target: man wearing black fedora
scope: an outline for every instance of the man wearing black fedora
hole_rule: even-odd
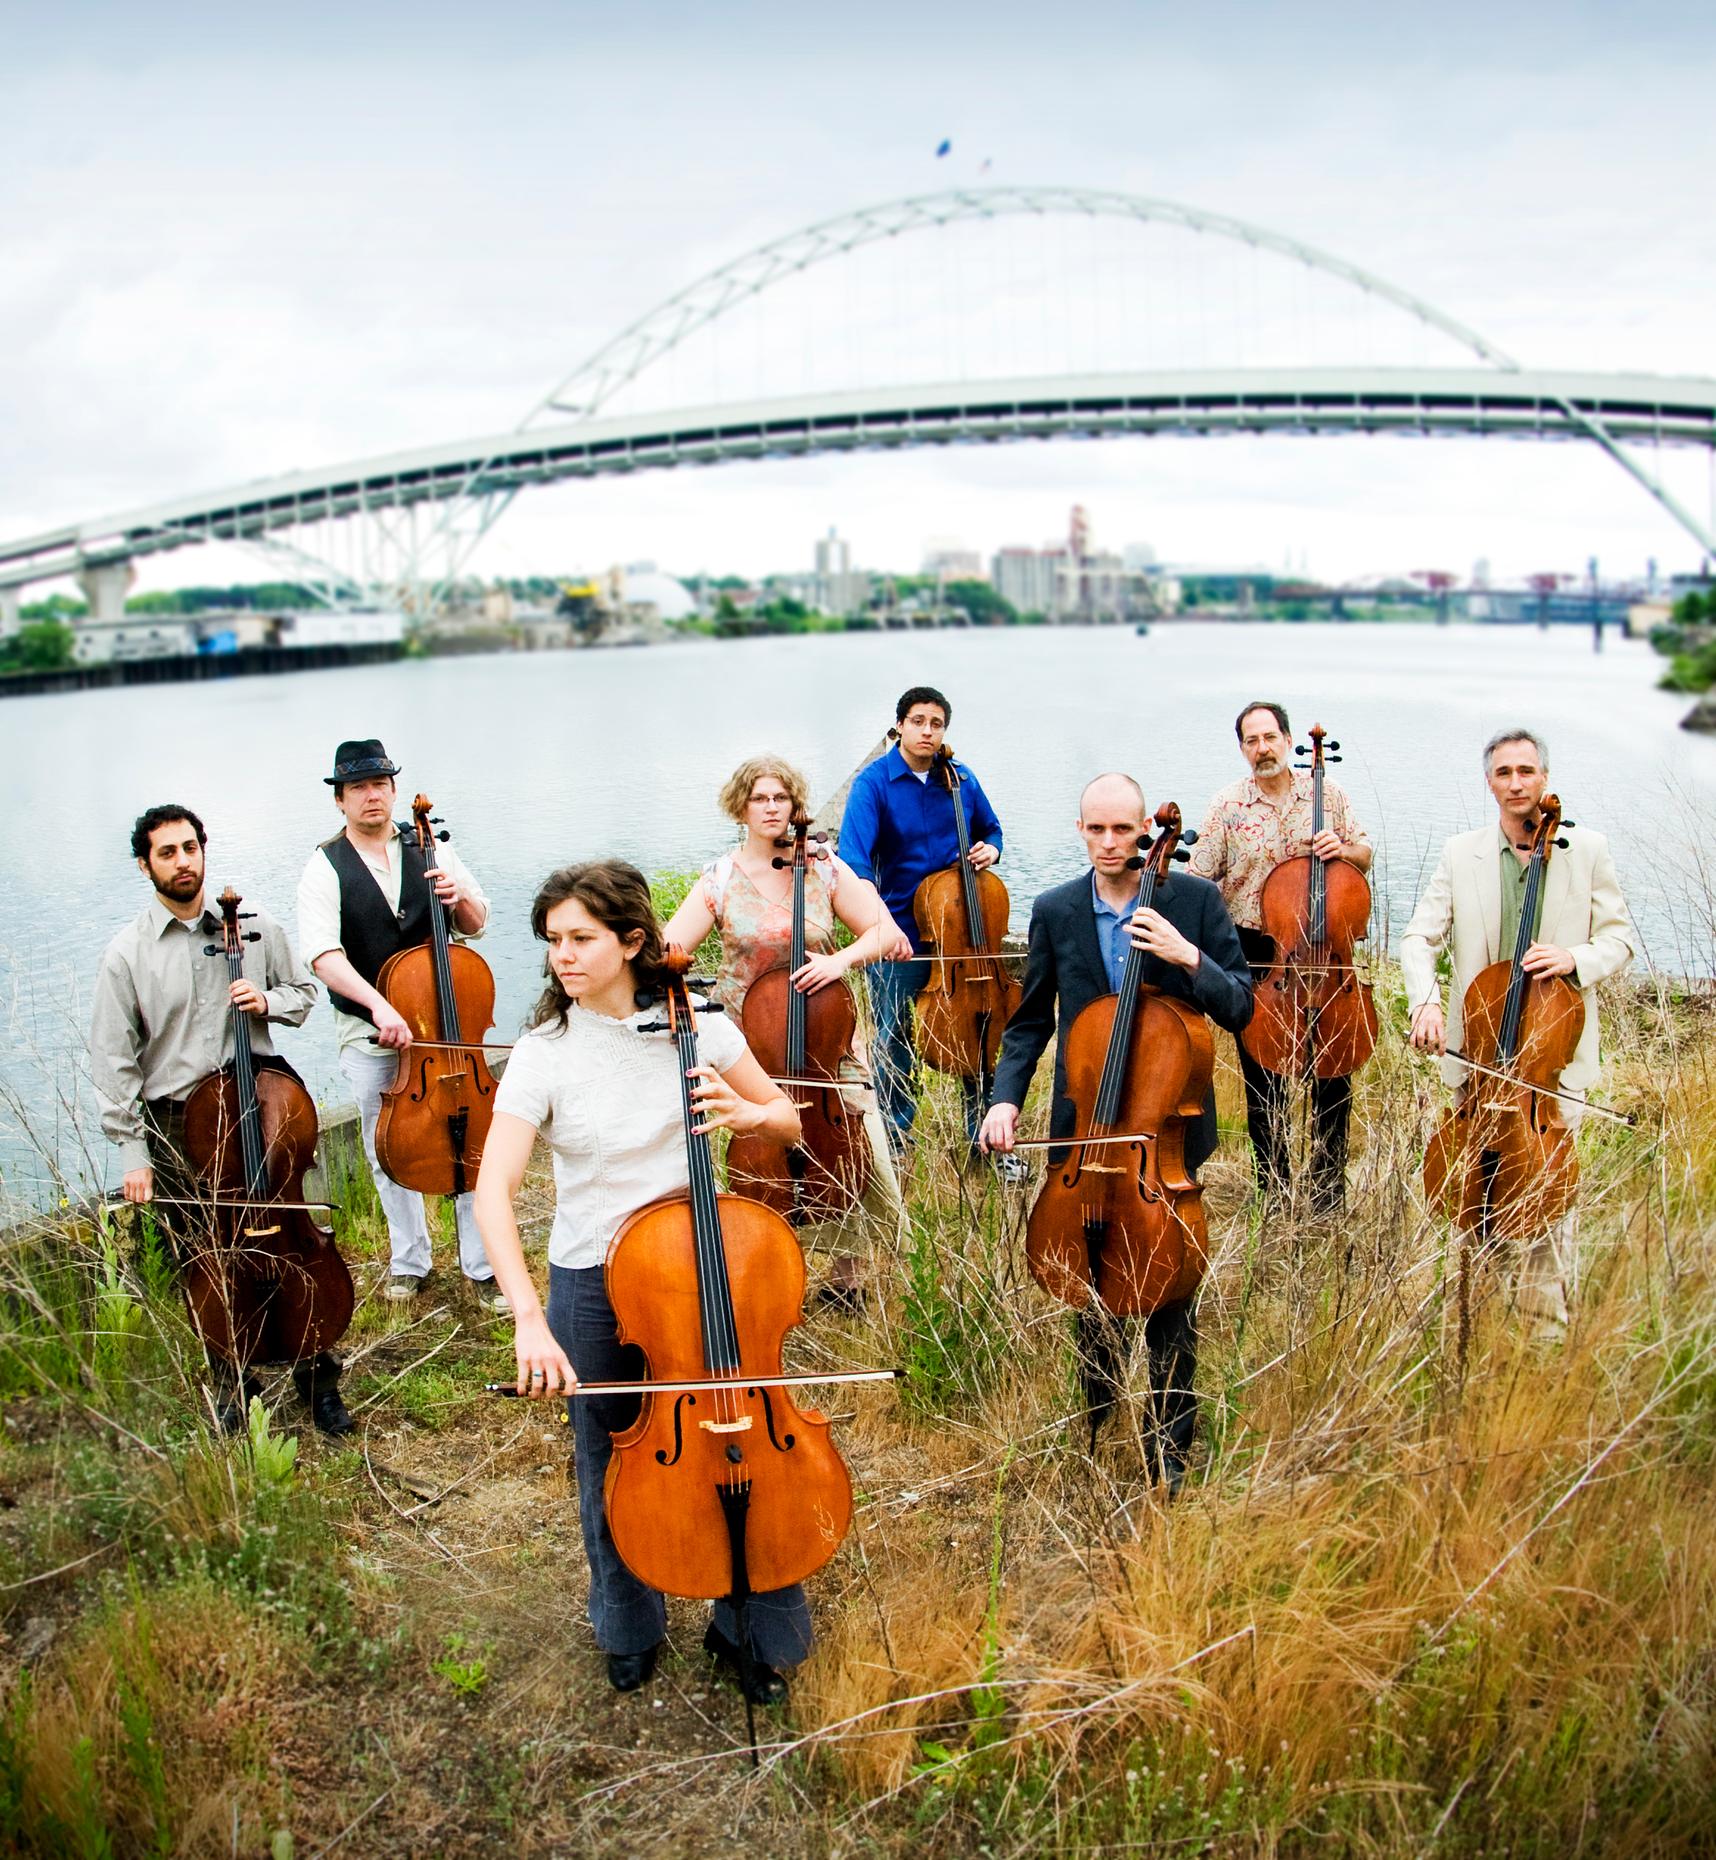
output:
[[[432,890],[449,909],[455,935],[468,939],[481,935],[490,909],[484,893],[450,844],[438,848],[435,872],[429,873],[410,826],[394,821],[396,766],[378,739],[342,741],[335,754],[333,774],[324,778],[344,819],[344,828],[314,852],[299,883],[298,914],[300,948],[334,1004],[340,1068],[359,1105],[365,1150],[389,1227],[391,1260],[386,1297],[404,1301],[419,1294],[433,1262],[422,1196],[393,1182],[377,1164],[375,1132],[383,1092],[396,1076],[398,1050],[412,1043],[410,1027],[375,986],[382,967],[393,954],[428,942]],[[469,1193],[455,1198],[460,1264],[485,1311],[507,1312],[478,1232]]]

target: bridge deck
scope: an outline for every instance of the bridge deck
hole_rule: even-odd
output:
[[[74,572],[81,567],[210,541],[234,540],[362,512],[600,475],[849,450],[1048,439],[1260,433],[1589,439],[1584,419],[1596,419],[1614,439],[1631,443],[1716,446],[1716,381],[1704,378],[1474,368],[1466,369],[1230,370],[947,383],[591,419],[450,443],[273,478],[51,530],[0,545],[0,585],[13,587]]]

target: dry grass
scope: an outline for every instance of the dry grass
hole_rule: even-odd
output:
[[[1062,1312],[1035,1290],[1019,1256],[1025,1196],[954,1168],[961,1140],[949,1090],[932,1084],[904,1232],[877,1237],[871,1306],[859,1317],[813,1316],[789,1346],[801,1365],[904,1363],[904,1385],[829,1392],[860,1500],[852,1535],[813,1591],[820,1640],[754,1774],[740,1758],[742,1715],[694,1659],[700,1611],[672,1610],[673,1654],[644,1696],[609,1694],[588,1638],[563,1426],[469,1392],[510,1353],[455,1292],[411,1320],[369,1302],[354,1330],[348,1385],[365,1427],[359,1452],[304,1437],[297,1469],[213,1441],[188,1415],[194,1384],[171,1297],[94,1253],[45,1297],[45,1247],[12,1256],[0,1345],[9,1399],[0,1488],[9,1717],[0,1762],[0,1828],[30,1853],[258,1853],[285,1826],[302,1854],[490,1853],[989,1853],[1690,1853],[1715,1847],[1712,1472],[1716,1465],[1716,1318],[1710,1299],[1716,1168],[1709,1003],[1626,990],[1610,1000],[1611,1094],[1641,1125],[1582,1131],[1584,1280],[1566,1344],[1534,1345],[1510,1310],[1506,1261],[1461,1261],[1417,1203],[1417,1160],[1442,1093],[1389,1038],[1362,1080],[1350,1218],[1330,1230],[1298,1216],[1255,1221],[1232,1067],[1219,1080],[1227,1142],[1205,1171],[1214,1256],[1200,1307],[1202,1436],[1191,1480],[1171,1506],[1146,1483],[1136,1414],[1124,1409],[1089,1456]],[[362,1226],[360,1277],[379,1274],[378,1235]],[[273,1431],[300,1423],[286,1392]]]

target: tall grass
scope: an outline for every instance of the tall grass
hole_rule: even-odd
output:
[[[1190,1482],[1171,1506],[1148,1485],[1137,1431],[1121,1424],[1087,1457],[1058,1317],[1028,1284],[998,1298],[996,1256],[1008,1243],[1005,1208],[921,1195],[909,1258],[937,1261],[932,1297],[912,1271],[899,1294],[912,1344],[913,1406],[868,1403],[851,1440],[856,1461],[896,1459],[903,1429],[938,1403],[954,1431],[914,1435],[927,1476],[859,1522],[886,1545],[886,1574],[832,1613],[800,1694],[802,1743],[842,1793],[849,1832],[880,1831],[905,1809],[949,1843],[991,1853],[1125,1846],[1387,1852],[1677,1852],[1716,1833],[1710,1474],[1716,1446],[1716,1321],[1709,1306],[1716,1128],[1709,1115],[1708,1001],[1610,991],[1612,1095],[1641,1119],[1636,1131],[1588,1120],[1582,1137],[1584,1282],[1565,1344],[1536,1344],[1510,1308],[1508,1261],[1466,1259],[1419,1203],[1416,1166],[1442,1095],[1400,1046],[1387,1041],[1362,1079],[1347,1218],[1318,1224],[1298,1207],[1258,1222],[1241,1153],[1206,1169],[1214,1255],[1200,1310],[1204,1442]],[[974,1513],[994,1485],[1000,1587],[977,1578]],[[1223,1105],[1237,1109],[1237,1080],[1224,1064]]]
[[[471,1394],[505,1348],[459,1309],[400,1320],[370,1301],[353,1330],[348,1388],[366,1431],[356,1452],[305,1437],[288,1390],[235,1441],[213,1433],[196,1346],[154,1240],[44,1219],[13,1230],[0,1265],[0,1571],[0,1849],[32,1855],[265,1852],[281,1828],[341,1851],[705,1852],[717,1827],[776,1853],[943,1853],[1682,1854],[1716,1844],[1716,1565],[1710,1500],[1716,1464],[1716,1134],[1709,997],[1618,986],[1604,999],[1611,1100],[1638,1115],[1635,1130],[1588,1120],[1580,1133],[1583,1273],[1565,1342],[1535,1343],[1511,1308],[1509,1262],[1462,1248],[1420,1204],[1416,1172],[1443,1090],[1397,1040],[1403,1003],[1385,986],[1379,1054],[1360,1080],[1348,1216],[1254,1210],[1237,1077],[1226,1053],[1217,1082],[1225,1145],[1204,1171],[1213,1253],[1199,1308],[1201,1435],[1188,1482],[1171,1503],[1146,1477],[1142,1363],[1092,1454],[1064,1311],[1038,1292],[1021,1258],[1029,1194],[969,1164],[952,1083],[928,1078],[901,1231],[876,1235],[865,1310],[812,1316],[788,1341],[797,1365],[899,1364],[901,1384],[842,1392],[836,1428],[860,1498],[851,1535],[812,1590],[819,1641],[766,1745],[759,1787],[694,1665],[669,1661],[650,1726],[699,1742],[651,1751],[605,1689],[579,1620],[581,1570],[553,1425]],[[415,1783],[433,1716],[454,1714],[458,1767]],[[426,1490],[387,1482],[412,1441],[442,1454]],[[434,1519],[440,1484],[488,1490],[457,1532]],[[384,1246],[367,1211],[350,1226],[372,1277]],[[533,1182],[526,1230],[545,1230],[549,1193]]]

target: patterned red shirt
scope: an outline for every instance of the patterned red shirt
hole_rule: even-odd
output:
[[[1309,851],[1312,816],[1312,777],[1309,771],[1294,770],[1290,794],[1277,801],[1264,794],[1250,774],[1219,791],[1212,800],[1191,855],[1191,871],[1217,882],[1235,924],[1244,928],[1261,928],[1260,898],[1265,879],[1278,864]],[[1324,783],[1325,826],[1349,844],[1370,844],[1343,790],[1325,774]]]

